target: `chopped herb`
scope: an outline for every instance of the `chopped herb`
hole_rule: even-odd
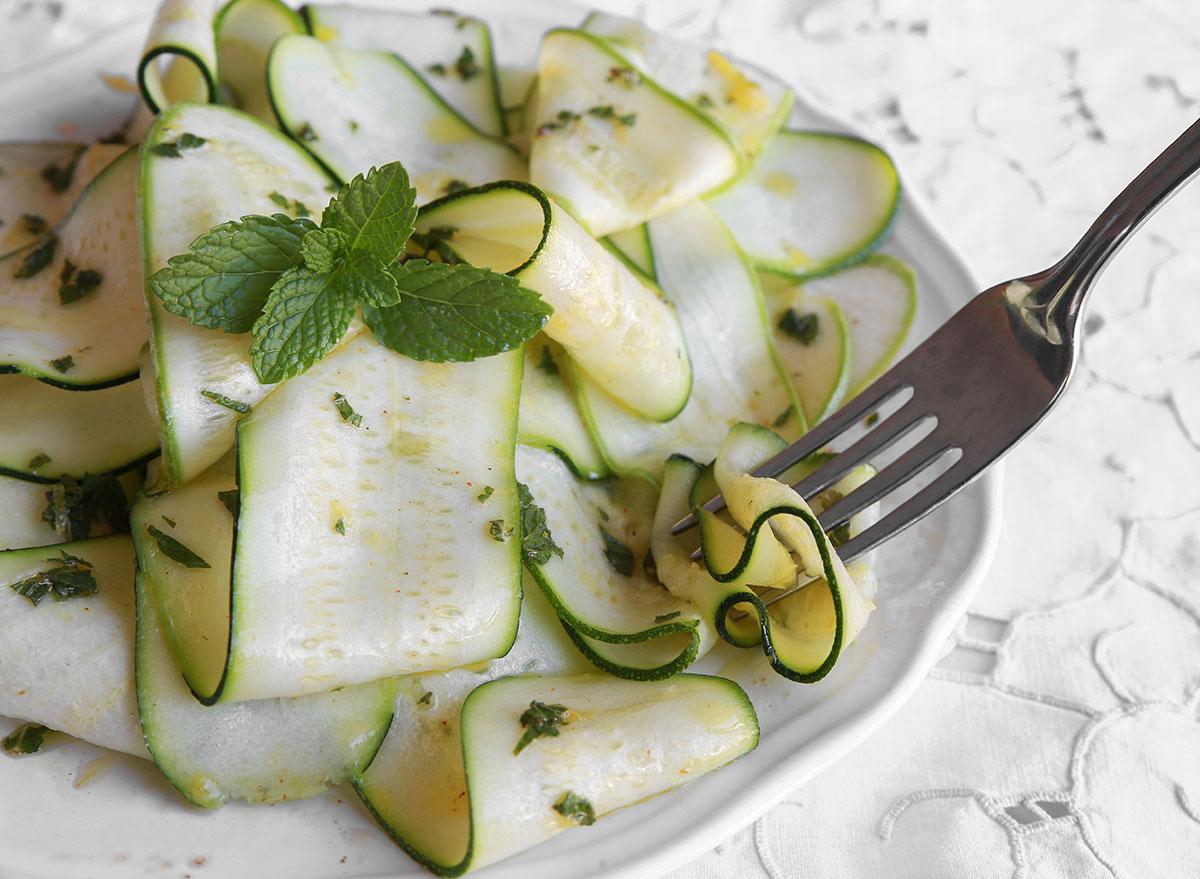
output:
[[[45,560],[55,563],[55,567],[32,575],[9,585],[15,592],[26,597],[36,606],[50,593],[57,602],[84,595],[94,595],[98,590],[97,583],[92,571],[92,566],[90,562],[60,550],[60,558],[51,557]]]
[[[358,122],[352,119],[348,121],[348,127],[351,133],[357,133],[360,127]]]
[[[594,144],[588,144],[587,147],[588,152],[596,152],[600,150],[600,145],[592,143]]]
[[[25,256],[16,269],[14,277],[20,279],[32,277],[46,267],[53,259],[58,243],[58,236],[52,231],[45,234]]]
[[[51,360],[51,364],[55,369],[61,373],[65,373],[74,367],[75,363],[72,355],[67,355],[63,357]]]
[[[679,610],[678,610],[662,614],[655,617],[654,622],[657,623],[662,623],[680,616],[682,612]]]
[[[58,292],[60,304],[65,305],[78,300],[98,286],[102,280],[100,274],[93,270],[83,270],[76,273],[76,267],[70,260],[66,258],[60,277],[60,286]]]
[[[156,155],[171,158],[178,158],[182,156],[177,145],[173,143],[165,142],[153,146],[149,148],[150,152]]]
[[[627,114],[616,116],[617,121],[623,125],[630,127],[636,123],[637,119],[637,113],[629,113]]]
[[[493,487],[489,485],[484,487],[484,488],[476,498],[478,502],[485,502],[492,495],[494,491]]]
[[[426,69],[429,72],[439,76],[445,76],[448,71],[446,65],[439,63],[435,63],[427,66]]]
[[[47,221],[41,216],[29,214],[23,214],[21,218],[21,225],[24,231],[34,235],[38,235],[45,231],[48,226]]]
[[[626,66],[615,66],[610,68],[609,72],[606,78],[606,82],[619,82],[628,88],[632,88],[640,84],[642,80],[640,75],[634,68]]]
[[[591,107],[587,111],[588,114],[598,118],[605,119],[615,118],[616,114],[614,107],[611,104],[607,105],[599,105]]]
[[[194,149],[203,145],[206,141],[201,137],[185,132],[174,142],[164,142],[151,147],[150,150],[153,154],[170,158],[180,158],[182,150]]]
[[[558,112],[553,120],[544,123],[536,128],[536,134],[539,136],[545,135],[551,131],[564,128],[581,119],[581,115],[571,110],[563,109]]]
[[[457,254],[446,243],[453,238],[457,231],[454,227],[434,227],[424,232],[413,232],[408,241],[408,253],[401,259],[405,261],[417,258],[454,265],[461,261]]]
[[[788,308],[781,317],[777,325],[779,330],[806,346],[810,345],[819,337],[819,327],[818,318],[815,313],[808,313],[801,315],[792,308]]]
[[[304,218],[310,217],[312,214],[311,210],[306,207],[303,203],[298,200],[294,200],[294,210],[297,217]]]
[[[594,809],[588,800],[570,791],[566,791],[553,806],[554,810],[572,822],[579,825],[591,825],[595,823]]]
[[[0,742],[0,747],[11,756],[28,755],[38,752],[44,744],[45,735],[52,730],[41,724],[31,722],[20,726]]]
[[[831,544],[836,548],[847,542],[850,538],[850,527],[849,522],[845,522],[832,529],[828,534]]]
[[[200,137],[188,132],[184,132],[176,141],[176,145],[182,150],[198,148],[206,142],[204,138]]]
[[[296,131],[295,136],[300,140],[306,142],[311,142],[316,140],[317,136],[310,123],[305,122]]]
[[[155,540],[160,550],[169,558],[189,568],[211,568],[207,562],[184,544],[152,525],[147,525],[147,531]]]
[[[285,209],[289,207],[290,203],[289,199],[277,191],[272,191],[269,196],[271,200]]]
[[[252,410],[252,406],[247,403],[235,400],[225,395],[205,389],[201,389],[199,393],[204,397],[226,408],[241,414],[249,414]]]
[[[332,398],[332,401],[343,421],[355,428],[361,427],[362,422],[362,415],[356,412],[352,407],[345,396],[340,393],[335,393]]]
[[[604,543],[604,554],[611,567],[619,574],[626,577],[632,577],[634,565],[634,555],[631,549],[621,541],[614,537],[601,526],[600,530]]]
[[[163,514],[162,518],[166,524],[173,529],[176,527],[176,521],[164,515]]]
[[[240,489],[231,489],[217,492],[218,498],[235,518],[238,516],[240,505]]]
[[[454,70],[462,81],[466,82],[478,75],[481,71],[481,67],[476,63],[474,54],[469,46],[464,46],[454,65]]]
[[[513,754],[517,755],[537,738],[545,736],[557,737],[560,733],[559,726],[569,724],[569,707],[557,704],[549,705],[535,700],[530,702],[529,707],[519,716],[519,721],[526,729],[514,749]]]
[[[696,103],[700,108],[707,109],[714,107],[715,103],[711,97],[706,93],[702,93],[696,98]]]
[[[513,528],[506,525],[503,519],[497,519],[489,521],[489,532],[493,540],[504,543],[508,541],[514,532]]]
[[[788,405],[773,422],[772,426],[776,428],[780,427],[786,423],[792,415],[794,411],[794,405]]]
[[[339,518],[334,525],[334,529],[339,535],[344,536],[346,532],[344,518]]]
[[[48,503],[41,515],[42,521],[68,542],[86,539],[91,535],[95,524],[102,519],[112,532],[125,533],[129,531],[127,497],[119,480],[115,476],[85,474],[82,480],[67,476],[45,493]]]
[[[76,166],[83,152],[79,152],[69,162],[61,166],[53,164],[44,167],[40,173],[41,178],[56,192],[62,192],[70,188]]]
[[[865,426],[871,427],[878,422],[880,418],[879,412],[874,412],[867,416],[864,422]]]
[[[417,704],[429,706],[433,704],[434,695],[432,691],[427,691],[417,700]]]
[[[551,351],[549,345],[543,345],[541,357],[538,367],[548,375],[554,376],[559,374],[559,369]]]
[[[443,188],[443,192],[446,194],[451,194],[465,190],[470,188],[469,184],[459,179],[455,178],[449,181]]]
[[[607,521],[610,519],[610,515],[602,508],[597,507],[597,509],[603,521]]]
[[[547,524],[544,510],[536,504],[528,486],[517,482],[520,509],[521,541],[521,554],[526,564],[542,565],[548,562],[552,553],[562,559],[564,553],[562,548],[555,543]]]
[[[33,471],[38,469],[48,463],[52,460],[50,456],[44,453],[39,453],[30,460],[26,468]]]

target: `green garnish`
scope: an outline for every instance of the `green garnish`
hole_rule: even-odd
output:
[[[776,428],[780,427],[787,422],[794,412],[794,405],[788,405],[773,422],[772,426]]]
[[[464,46],[460,54],[454,64],[454,69],[462,81],[466,82],[478,75],[481,71],[480,66],[476,63],[474,54],[469,46]]]
[[[304,218],[250,216],[215,227],[190,245],[191,253],[176,256],[148,282],[167,310],[197,324],[230,332],[252,332],[249,356],[258,379],[271,384],[303,372],[326,355],[345,334],[360,305],[367,325],[382,344],[416,359],[440,362],[470,360],[510,350],[537,333],[553,311],[534,293],[509,276],[464,265],[431,264],[421,260],[395,263],[412,234],[416,214],[415,193],[401,164],[392,163],[359,176],[339,190],[324,211],[320,227]]]
[[[164,142],[150,147],[150,152],[156,155],[171,158],[181,158],[181,151],[198,148],[206,142],[204,138],[186,132],[173,142]]]
[[[165,523],[170,527],[174,529],[176,526],[176,521],[164,515],[163,514],[162,518]]]
[[[45,735],[52,730],[41,724],[31,722],[20,726],[2,740],[0,740],[0,746],[7,754],[15,756],[33,754],[40,750],[43,745]]]
[[[269,195],[271,200],[285,209],[289,207],[290,203],[288,198],[277,191],[272,191]]]
[[[542,565],[548,562],[552,553],[562,559],[564,553],[563,549],[555,543],[547,524],[544,510],[536,504],[528,487],[522,483],[517,483],[520,510],[521,554],[526,564]]]
[[[868,415],[864,421],[864,425],[869,427],[872,426],[878,422],[880,418],[879,412],[874,412]]]
[[[231,489],[227,490],[217,491],[218,498],[235,518],[239,515],[240,503],[240,489]]]
[[[536,130],[536,134],[539,136],[545,135],[551,131],[564,128],[581,119],[581,115],[571,110],[563,109],[558,112],[553,120],[547,122],[540,125]]]
[[[714,107],[715,103],[711,97],[706,93],[702,93],[696,98],[696,103],[700,108],[707,109]]]
[[[627,66],[615,66],[610,68],[606,78],[606,82],[619,82],[628,88],[632,88],[640,84],[642,80],[640,75],[634,68]]]
[[[102,520],[113,533],[125,533],[129,532],[128,499],[120,482],[115,476],[85,474],[83,478],[64,477],[46,492],[47,504],[41,515],[41,520],[68,542],[82,540],[91,536],[95,525]]]
[[[201,389],[199,393],[204,397],[226,408],[241,414],[247,414],[251,412],[252,408],[250,404],[240,401],[235,400],[225,395],[205,389]]]
[[[506,525],[503,519],[497,519],[489,521],[489,532],[493,540],[504,543],[508,541],[514,532],[513,527]]]
[[[443,187],[443,193],[447,194],[451,194],[471,188],[470,185],[460,179],[454,178],[447,182]]]
[[[828,534],[832,546],[836,548],[847,542],[850,538],[850,526],[849,522],[845,522],[832,529]]]
[[[189,568],[207,568],[211,567],[206,561],[181,542],[152,525],[147,525],[147,530],[150,536],[154,538],[160,550],[169,558]]]
[[[299,127],[295,133],[295,137],[300,140],[306,142],[311,142],[316,140],[317,136],[311,125],[306,122]]]
[[[40,173],[41,178],[56,192],[63,192],[70,187],[77,164],[82,154],[82,150],[74,155],[66,164],[61,166],[53,164],[43,167]]]
[[[32,248],[25,256],[19,264],[14,274],[15,278],[22,279],[34,276],[52,262],[58,243],[58,236],[52,231],[45,234]]]
[[[298,200],[294,200],[294,211],[297,217],[304,218],[310,217],[312,214],[311,210],[306,207],[303,203]]]
[[[34,235],[39,235],[47,229],[48,225],[47,221],[41,216],[29,214],[23,214],[21,217],[21,225],[24,231]]]
[[[37,470],[52,460],[50,456],[44,453],[39,453],[32,458],[28,463],[27,468],[32,471]]]
[[[352,119],[348,120],[348,128],[351,133],[356,133],[360,127],[358,122]]]
[[[67,355],[63,357],[54,359],[50,361],[52,366],[61,373],[65,373],[74,367],[75,363],[72,355]]]
[[[434,63],[427,66],[426,69],[429,72],[439,76],[445,76],[448,71],[446,65],[441,63]]]
[[[541,359],[537,366],[548,375],[554,376],[559,374],[559,369],[548,344],[542,347]]]
[[[484,487],[484,488],[476,498],[478,502],[485,502],[492,495],[494,491],[493,487],[489,485]]]
[[[777,325],[778,329],[806,346],[811,345],[819,337],[819,327],[818,318],[815,313],[808,313],[801,315],[792,308],[788,308],[781,317]]]
[[[427,691],[417,700],[417,704],[428,706],[432,704],[434,696],[433,691]]]
[[[423,258],[441,262],[452,265],[457,264],[461,261],[457,254],[446,243],[452,240],[457,230],[452,227],[434,227],[424,232],[414,232],[410,237],[407,247],[407,254],[402,257],[402,261],[415,258]]]
[[[545,736],[557,737],[560,733],[559,726],[569,724],[569,707],[557,704],[550,705],[534,700],[520,716],[519,721],[526,729],[514,749],[513,754],[517,755],[537,738]]]
[[[600,531],[604,542],[604,554],[611,567],[619,574],[626,577],[632,576],[635,561],[633,552],[629,547],[601,527]]]
[[[79,299],[97,287],[101,282],[101,277],[99,273],[90,269],[79,271],[76,275],[76,266],[67,258],[60,276],[60,286],[58,292],[60,304],[66,305]]]
[[[677,617],[683,613],[679,610],[670,612],[659,615],[654,618],[654,623],[662,623]]]
[[[558,813],[574,823],[580,825],[591,825],[595,823],[594,809],[588,800],[570,791],[566,791],[552,807]]]
[[[591,107],[587,111],[588,114],[601,119],[612,119],[619,123],[627,126],[631,126],[636,123],[637,118],[636,113],[622,114],[618,114],[612,105],[599,105]]]
[[[334,529],[339,535],[344,536],[346,532],[344,518],[339,518],[334,525]]]
[[[344,422],[356,428],[360,427],[362,423],[362,415],[355,411],[344,395],[335,392],[332,398],[332,401],[338,413]]]
[[[98,589],[91,563],[83,559],[60,550],[60,558],[51,557],[45,560],[56,563],[54,567],[46,571],[39,572],[9,585],[14,591],[30,600],[36,607],[44,597],[51,594],[57,602],[80,596],[97,594]]]

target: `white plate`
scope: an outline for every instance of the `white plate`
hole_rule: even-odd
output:
[[[653,877],[697,857],[757,817],[793,789],[857,745],[901,706],[927,673],[979,585],[997,540],[1000,508],[1000,475],[994,470],[932,516],[881,550],[879,607],[865,632],[824,681],[805,687],[771,674],[751,651],[721,650],[692,669],[734,677],[746,688],[759,714],[762,732],[759,748],[730,766],[683,789],[611,815],[594,826],[564,833],[545,845],[475,874],[482,879]],[[31,759],[0,759],[0,876],[74,877],[193,876],[210,879],[428,876],[385,837],[345,785],[318,799],[264,808],[233,804],[213,813],[187,805],[151,764],[74,742]],[[129,73],[135,66],[146,22],[98,35],[90,45],[0,85],[0,140],[87,136],[111,131],[128,106],[129,96],[114,95],[99,79],[98,73]],[[911,339],[919,342],[980,288],[928,219],[917,199],[909,194],[886,248],[917,268],[921,299]],[[540,32],[549,25],[579,22],[578,8],[554,3],[469,0],[455,7],[491,19],[500,63],[531,62]],[[802,95],[792,126],[852,132],[853,127],[814,108]],[[0,718],[0,733],[17,724]],[[396,4],[420,9],[428,3]]]

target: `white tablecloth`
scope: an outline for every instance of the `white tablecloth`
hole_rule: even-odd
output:
[[[1085,315],[1086,344],[1077,379],[1048,421],[1008,458],[1003,536],[995,563],[947,655],[905,708],[865,744],[712,852],[671,874],[671,879],[719,877],[955,877],[1200,877],[1200,288],[1200,191],[1199,187],[1178,197],[1133,240],[1100,281]],[[1196,117],[1200,103],[1200,4],[1184,0],[970,0],[933,4],[916,0],[685,0],[650,4],[595,0],[597,7],[643,15],[652,25],[680,35],[703,37],[781,73],[829,107],[866,127],[895,157],[909,189],[922,193],[953,244],[989,283],[1039,269],[1057,259],[1118,190]],[[149,0],[0,0],[0,76],[155,7]]]

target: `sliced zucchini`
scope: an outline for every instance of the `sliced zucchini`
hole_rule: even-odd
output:
[[[221,87],[233,104],[269,125],[276,125],[276,120],[267,88],[266,65],[269,52],[276,39],[286,35],[307,33],[307,28],[299,14],[279,0],[229,0],[218,13],[214,22],[218,55]]]
[[[714,457],[731,425],[742,420],[779,425],[796,434],[803,419],[789,381],[781,369],[772,341],[758,281],[727,230],[703,203],[695,202],[648,223],[652,251],[662,287],[678,312],[695,372],[693,391],[684,409],[673,420],[659,424],[642,419],[604,392],[590,377],[577,370],[576,384],[582,411],[612,469],[619,474],[637,474],[656,482],[668,455],[678,451],[701,461]]]
[[[271,53],[267,68],[272,101],[283,127],[294,135],[338,177],[346,181],[374,166],[398,160],[404,164],[420,201],[427,201],[454,189],[454,182],[470,186],[501,179],[525,179],[525,163],[513,146],[484,134],[448,105],[407,62],[388,52],[351,49],[311,37],[295,36],[279,39]]]
[[[888,155],[872,143],[847,135],[786,130],[779,132],[743,179],[711,199],[711,206],[726,223],[751,261],[761,269],[801,279],[824,274],[857,262],[881,243],[898,211],[901,191],[897,172]]]
[[[774,342],[783,365],[794,385],[808,425],[815,425],[838,409],[845,398],[850,384],[854,356],[848,320],[833,300],[806,295],[803,290],[795,289],[790,299],[772,299],[770,313]]]
[[[239,111],[214,105],[182,104],[163,114],[148,135],[141,166],[142,234],[146,278],[165,266],[170,257],[187,252],[189,244],[217,224],[249,214],[271,215],[280,209],[270,196],[277,192],[318,212],[329,199],[327,176],[306,152],[278,131]],[[147,295],[155,387],[167,480],[181,484],[205,471],[233,445],[237,413],[200,394],[206,390],[252,406],[271,389],[258,382],[248,356],[249,334],[227,334],[197,326],[166,311],[154,295]],[[180,151],[179,158],[157,154],[152,146],[176,142],[185,132],[204,139],[204,145]]]
[[[819,297],[835,304],[844,316],[852,351],[847,397],[853,396],[881,374],[897,355],[908,335],[917,307],[917,291],[914,271],[905,263],[892,255],[875,253],[850,268],[805,282],[799,291],[804,298]],[[798,293],[792,288],[780,293],[768,293],[768,302],[775,308]]]
[[[646,571],[654,497],[653,490],[637,479],[593,485],[577,481],[560,458],[548,452],[518,445],[516,456],[517,478],[529,488],[537,504],[545,511],[547,526],[563,553],[561,557],[552,554],[544,564],[529,566],[529,570],[585,654],[610,674],[632,679],[655,680],[679,673],[714,645],[716,635],[691,604],[674,596]],[[605,645],[644,645],[609,651]]]
[[[618,74],[634,81],[638,72],[648,75],[666,89],[695,106],[726,129],[750,159],[757,156],[786,120],[794,100],[792,91],[782,82],[730,59],[715,50],[701,51],[694,42],[676,40],[652,30],[636,20],[603,12],[591,12],[580,28],[605,38],[634,65],[635,71],[618,70]]]
[[[691,368],[679,321],[673,308],[608,249],[591,238],[571,217],[532,185],[504,182],[453,194],[423,207],[416,224],[423,249],[413,255],[457,259],[513,275],[525,286],[538,292],[555,310],[543,331],[562,345],[573,362],[625,409],[655,420],[672,419],[686,403],[691,387]]]
[[[578,410],[573,393],[565,379],[565,365],[560,345],[540,333],[524,346],[524,365],[519,409],[518,442],[530,446],[547,449],[560,455],[578,478],[589,480],[603,479],[611,475]]]
[[[134,594],[133,581],[135,562],[132,543],[127,535],[114,535],[48,547],[38,547],[0,553],[0,715],[34,721],[101,746],[142,757],[148,756],[139,724],[133,681]],[[88,563],[97,591],[59,601],[49,594],[36,603],[9,587],[37,573],[53,570],[63,560],[60,551]]]
[[[198,703],[181,677],[162,631],[155,607],[139,573],[137,592],[136,659],[137,698],[146,744],[159,768],[184,796],[199,807],[218,808],[232,798],[255,803],[270,803],[314,797],[362,772],[374,756],[390,723],[398,680],[393,678],[296,698],[274,699],[208,707]]]
[[[158,113],[181,101],[199,101],[216,102],[218,98],[218,57],[213,24],[216,0],[164,0],[149,34],[138,69],[138,81],[144,100],[152,111]]]
[[[688,674],[657,682],[622,681],[596,674],[551,677],[515,676],[488,682],[473,690],[462,708],[460,735],[408,736],[419,743],[419,753],[444,752],[441,758],[407,759],[389,742],[358,787],[360,795],[390,835],[412,856],[440,876],[458,876],[523,851],[568,828],[677,787],[729,762],[757,746],[758,722],[746,694],[731,680]],[[567,708],[558,736],[537,738],[515,755],[514,751],[526,730],[519,719],[535,702]],[[570,808],[585,800],[590,816],[584,820]],[[421,790],[420,810],[412,808],[410,790]],[[437,766],[438,772],[425,771],[427,765]]]
[[[603,38],[579,31],[556,29],[545,33],[540,50],[530,158],[530,179],[573,215],[590,234],[600,237],[665,213],[732,180],[744,165],[741,150],[721,126],[644,75],[633,83],[612,71],[630,67],[630,61]]]
[[[657,274],[654,263],[653,251],[650,244],[649,233],[645,223],[637,226],[611,233],[603,240],[618,251],[627,263],[631,264],[644,275],[657,282]]]
[[[396,54],[422,75],[433,90],[480,131],[493,137],[504,137],[508,132],[505,126],[499,79],[494,61],[490,31],[483,20],[443,10],[412,12],[390,9],[372,9],[347,5],[313,4],[304,7],[313,35],[324,42],[338,42],[351,49],[385,50]]]
[[[146,341],[145,308],[143,304],[135,187],[138,165],[136,150],[129,149],[86,188],[68,216],[33,243],[0,259],[0,371],[19,371],[67,387],[101,387],[122,382],[137,376],[139,353]],[[22,270],[49,248],[43,267],[27,277]]]
[[[158,454],[158,429],[146,407],[141,379],[106,388],[84,392],[62,389],[23,375],[0,375],[0,411],[11,415],[0,439],[0,473],[35,482],[49,483],[57,481],[64,475],[81,477],[85,474],[120,473],[137,467]]]

